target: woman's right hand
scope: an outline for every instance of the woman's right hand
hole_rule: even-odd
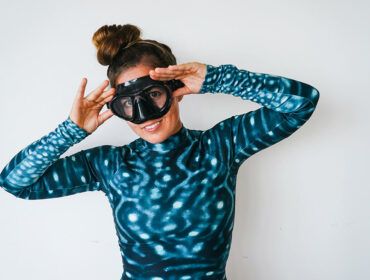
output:
[[[108,102],[113,98],[115,91],[115,87],[105,91],[104,90],[109,84],[109,80],[106,80],[84,98],[84,93],[87,82],[87,78],[83,78],[78,89],[76,96],[73,103],[71,111],[69,116],[72,121],[78,126],[86,131],[90,133],[94,132],[97,128],[113,115],[112,111],[108,109],[103,113],[99,115],[99,113],[104,105]]]

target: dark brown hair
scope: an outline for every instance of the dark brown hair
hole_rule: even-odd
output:
[[[94,34],[92,38],[93,43],[97,49],[97,59],[100,64],[109,66],[107,70],[107,76],[110,82],[111,87],[116,87],[116,80],[121,73],[126,70],[139,64],[143,64],[153,68],[158,67],[166,67],[176,64],[176,59],[171,50],[166,44],[160,43],[154,40],[145,39],[145,40],[140,37],[142,31],[136,26],[131,24],[119,25],[105,25],[99,28]],[[130,47],[124,48],[127,44],[132,44]]]

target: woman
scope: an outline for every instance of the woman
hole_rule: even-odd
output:
[[[231,243],[234,217],[235,187],[238,170],[242,163],[252,155],[286,138],[304,124],[311,117],[319,98],[319,92],[308,84],[283,77],[241,70],[230,64],[216,66],[194,62],[176,65],[176,60],[168,46],[153,40],[140,39],[140,31],[134,24],[102,26],[94,34],[93,41],[98,50],[97,57],[100,64],[109,65],[107,74],[112,89],[104,90],[108,85],[106,80],[84,98],[86,79],[82,80],[68,118],[53,131],[20,151],[1,172],[0,183],[4,189],[17,197],[25,199],[45,199],[65,196],[86,191],[101,190],[106,195],[112,208],[124,269],[121,279],[183,280],[188,279],[226,279],[225,268]],[[204,131],[187,129],[180,120],[179,103],[185,94],[203,94],[208,92],[231,94],[244,100],[251,100],[264,106],[257,110],[233,116]],[[71,146],[83,140],[114,114],[125,120],[139,138],[123,146],[104,145],[81,151],[65,158],[59,158]],[[106,103],[110,109],[99,115],[102,108]],[[164,99],[162,103],[156,101],[160,97]]]

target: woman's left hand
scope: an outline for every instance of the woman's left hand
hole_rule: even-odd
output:
[[[184,83],[183,87],[178,89],[173,92],[173,96],[178,96],[182,95],[199,93],[207,72],[207,65],[197,62],[190,62],[178,65],[171,65],[166,68],[157,67],[155,70],[150,70],[149,74],[152,79],[165,81],[175,79],[180,80]]]

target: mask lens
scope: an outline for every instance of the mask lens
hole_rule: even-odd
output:
[[[122,97],[117,100],[117,101],[113,103],[113,107],[114,111],[118,113],[120,115],[127,118],[131,118],[133,113],[133,106],[131,97]]]
[[[146,91],[147,96],[158,109],[162,109],[166,103],[167,99],[166,89],[162,87],[154,86],[156,87],[152,87]]]

